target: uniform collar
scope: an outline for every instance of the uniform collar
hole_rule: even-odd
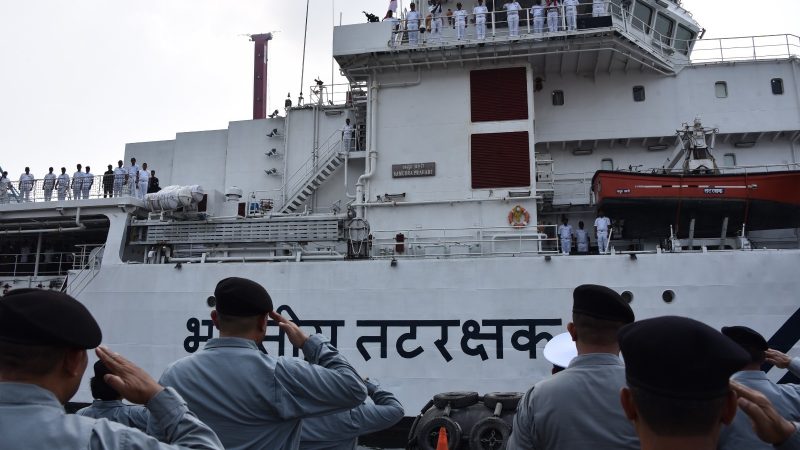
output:
[[[112,400],[108,401],[102,400],[94,400],[91,406],[100,409],[111,409],[126,406],[121,400]]]
[[[768,380],[766,373],[760,370],[746,370],[735,373],[731,378],[737,381],[743,380],[750,381],[759,381]]]
[[[56,408],[64,412],[63,405],[59,402],[54,393],[48,390],[33,384],[9,382],[0,382],[0,404],[34,404]]]
[[[254,350],[259,350],[255,342],[249,339],[234,337],[221,337],[210,339],[205,345],[204,349],[221,348],[229,347],[238,348],[250,348]]]
[[[622,367],[623,364],[620,358],[616,355],[608,353],[590,353],[588,354],[580,355],[572,359],[569,365],[569,368],[580,366],[599,365],[616,365]]]

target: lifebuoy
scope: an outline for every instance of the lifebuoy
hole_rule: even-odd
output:
[[[529,212],[525,208],[520,205],[515,205],[512,209],[508,214],[508,223],[512,226],[516,228],[523,228],[527,226],[530,222],[531,218]]]

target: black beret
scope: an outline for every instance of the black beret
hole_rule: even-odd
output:
[[[764,353],[769,347],[765,338],[753,329],[743,326],[722,327],[722,333],[731,339],[747,351],[751,357],[751,361],[756,362],[760,361],[764,359]]]
[[[577,313],[603,320],[613,321],[625,323],[632,323],[635,319],[634,314],[629,304],[615,291],[607,287],[598,285],[587,284],[576,287],[573,293],[573,313]]]
[[[93,367],[94,371],[94,375],[96,378],[103,379],[106,374],[110,374],[112,373],[108,368],[102,361],[99,360],[95,362]]]
[[[221,280],[217,285],[214,294],[216,301],[216,310],[220,313],[225,315],[246,317],[264,314],[273,310],[272,300],[266,290],[259,284],[253,281],[247,279],[236,277],[232,277]]]
[[[85,349],[96,348],[102,340],[101,331],[97,323],[85,306],[67,294],[53,291],[36,289],[18,289],[8,292],[0,301],[0,340],[23,345],[62,346]]]
[[[707,325],[689,318],[670,316],[665,316],[640,321],[627,325],[620,330],[618,336],[625,363],[627,385],[664,397],[700,400],[708,400],[724,396],[729,390],[729,379],[732,374],[740,370],[750,362],[749,355],[733,341]]]

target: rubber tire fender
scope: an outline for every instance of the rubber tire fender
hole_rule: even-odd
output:
[[[483,401],[485,406],[494,411],[495,407],[500,402],[503,406],[503,411],[512,411],[516,410],[518,404],[524,394],[517,392],[494,392],[485,394]]]
[[[464,408],[473,405],[479,401],[479,395],[477,392],[465,391],[457,391],[453,392],[448,392],[437,394],[433,397],[433,402],[436,407],[440,409],[444,409],[449,404],[452,409]]]
[[[471,431],[469,441],[469,450],[506,450],[511,433],[512,427],[503,420],[497,417],[486,417],[475,424]]]
[[[462,436],[462,430],[460,425],[455,421],[447,417],[436,417],[422,426],[416,440],[418,449],[423,450],[436,450],[436,440],[434,437],[434,442],[430,442],[432,436],[437,436],[441,427],[445,427],[448,437],[448,450],[454,450],[459,446]]]

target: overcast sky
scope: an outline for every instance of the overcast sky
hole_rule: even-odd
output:
[[[246,35],[270,31],[276,34],[269,48],[269,111],[281,108],[288,91],[295,100],[299,89],[305,13],[304,0],[44,0],[6,1],[0,9],[0,165],[15,181],[27,164],[38,178],[45,174],[48,166],[66,166],[71,174],[76,163],[89,164],[96,175],[123,156],[125,143],[172,139],[176,132],[227,128],[227,122],[252,118],[252,46]],[[706,38],[784,33],[800,34],[797,26],[800,15],[800,0],[771,0],[757,4],[749,0],[683,0],[683,4],[708,31]],[[363,9],[379,14],[386,9],[389,0],[311,0],[305,84],[310,84],[317,75],[327,82],[331,77],[332,24],[341,16],[344,24],[364,22]]]

